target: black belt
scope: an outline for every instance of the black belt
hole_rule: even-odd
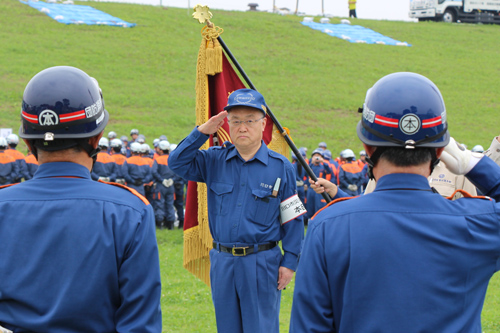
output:
[[[238,247],[232,246],[234,247],[228,247],[221,245],[217,246],[217,242],[213,242],[213,248],[216,249],[220,250],[222,252],[229,253],[233,255],[234,256],[245,256],[252,253],[257,252],[265,251],[273,248],[279,243],[277,242],[273,242],[265,244],[259,245],[258,244],[257,251],[255,251],[255,246]]]

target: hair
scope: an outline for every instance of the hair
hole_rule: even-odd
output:
[[[389,147],[385,148],[382,148],[383,150],[382,154],[380,155],[380,159],[384,159],[394,165],[400,167],[417,166],[432,161],[435,154],[435,148],[422,148],[408,149],[401,147]],[[378,147],[377,150],[381,148],[382,147]]]
[[[48,152],[55,151],[71,150],[75,152],[82,152],[82,147],[78,143],[78,141],[74,139],[63,139],[51,141],[46,141],[42,139],[35,139],[31,141],[31,145],[37,149],[37,150],[48,151]]]

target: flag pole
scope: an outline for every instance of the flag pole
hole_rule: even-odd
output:
[[[308,175],[315,183],[318,179],[295,145],[288,134],[284,129],[269,107],[267,105],[267,113],[277,128],[280,133],[284,138],[289,147],[290,147]],[[232,53],[227,46],[220,36],[217,38],[223,49],[246,82],[250,88],[257,91],[256,87],[254,85]],[[328,204],[332,200],[328,194],[324,192],[322,195]],[[212,23],[208,20],[207,25]]]

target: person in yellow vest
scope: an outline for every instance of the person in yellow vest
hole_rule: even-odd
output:
[[[349,9],[349,17],[352,17],[357,18],[356,11],[356,0],[350,0],[348,1]]]

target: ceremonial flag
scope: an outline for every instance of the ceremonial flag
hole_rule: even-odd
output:
[[[222,32],[220,28],[206,25],[202,30],[202,41],[198,55],[196,86],[196,126],[204,123],[211,117],[222,111],[227,104],[228,96],[237,89],[246,88],[226,57],[217,39]],[[208,285],[210,285],[209,273],[210,269],[209,251],[213,246],[208,224],[207,189],[204,183],[189,182],[186,201],[186,210],[184,226],[184,267]],[[288,157],[289,149],[285,141],[274,125],[271,119],[268,119],[264,133],[263,140],[269,148]],[[226,119],[223,126],[199,149],[206,149],[215,145],[221,145],[226,141],[231,141],[229,133],[229,126]]]

